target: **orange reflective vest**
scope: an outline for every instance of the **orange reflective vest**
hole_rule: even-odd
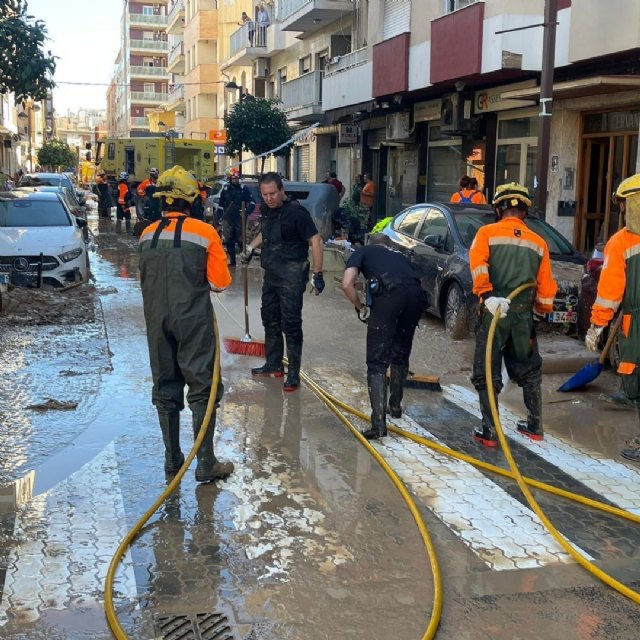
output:
[[[623,316],[619,338],[620,362],[618,373],[625,375],[632,374],[640,363],[640,236],[623,228],[612,236],[606,244],[604,252],[604,262],[599,280],[596,299],[591,311],[591,323],[598,326],[606,326],[611,320],[617,310],[621,307]]]
[[[181,217],[185,218],[182,229],[181,240],[182,245],[193,245],[193,257],[197,258],[198,249],[206,251],[206,265],[207,280],[213,289],[219,291],[228,287],[231,283],[231,276],[227,264],[227,257],[224,251],[220,237],[217,232],[211,225],[177,212],[169,212],[163,216],[169,220],[169,224],[161,231],[158,241],[168,246],[173,246],[176,227],[176,220]],[[143,252],[151,241],[161,221],[157,221],[145,227],[140,237],[140,247]],[[176,281],[180,276],[176,276]]]
[[[553,278],[548,248],[544,240],[528,228],[524,222],[516,217],[507,217],[495,223],[484,226],[478,230],[469,252],[470,265],[473,282],[473,292],[482,299],[492,296],[505,297],[518,286],[528,282],[536,282],[535,297],[527,290],[515,299],[514,303],[532,300],[535,311],[541,314],[551,312],[558,285]]]
[[[136,190],[138,196],[143,197],[144,197],[146,193],[146,189],[151,183],[150,179],[148,178],[147,178],[139,184]]]
[[[484,195],[481,191],[469,189],[463,189],[463,190],[456,192],[451,196],[450,201],[452,203],[460,203],[462,202],[476,204],[486,204],[486,199]]]

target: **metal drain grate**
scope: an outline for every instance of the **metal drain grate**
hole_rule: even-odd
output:
[[[164,640],[236,640],[228,614],[217,612],[213,613],[200,613],[188,615],[157,616],[155,620],[155,636]]]

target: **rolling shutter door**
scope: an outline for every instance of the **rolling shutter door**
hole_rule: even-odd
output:
[[[310,169],[310,158],[309,145],[302,145],[295,147],[296,175],[296,181],[308,182]]]
[[[394,37],[400,34],[410,31],[411,0],[385,0],[384,6],[383,29],[383,39],[386,40]]]

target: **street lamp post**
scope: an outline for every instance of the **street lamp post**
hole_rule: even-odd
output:
[[[226,73],[222,72],[222,74],[226,79],[217,83],[224,84],[223,103],[223,128],[226,134],[228,110],[228,91],[230,90],[235,91],[241,89]]]
[[[36,112],[40,110],[40,105],[31,103],[25,105],[23,102],[23,106],[26,106],[26,111],[21,111],[17,117],[21,120],[27,120],[26,126],[26,130],[28,138],[29,169],[32,174],[33,170],[32,131],[32,112]]]

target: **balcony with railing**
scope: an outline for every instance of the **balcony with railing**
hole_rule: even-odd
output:
[[[144,103],[151,103],[158,104],[167,101],[167,93],[161,92],[131,91],[130,96],[131,102],[139,104]]]
[[[350,0],[280,0],[277,18],[282,24],[282,29],[286,31],[297,31],[307,33],[312,33],[319,30],[327,25],[352,13],[354,8],[354,3]]]
[[[173,47],[168,56],[167,67],[168,71],[172,73],[183,73],[185,68],[184,43],[180,42]]]
[[[168,18],[166,15],[154,14],[129,13],[129,21],[131,26],[136,26],[160,28],[166,27],[168,23]]]
[[[184,0],[175,0],[170,4],[166,31],[169,34],[178,34],[184,31]]]
[[[167,109],[172,110],[180,109],[179,108],[184,105],[184,84],[176,84],[174,85],[169,85],[169,91],[167,95],[167,99],[166,103]]]
[[[130,50],[133,51],[153,52],[168,53],[168,42],[165,40],[141,39],[130,39]]]
[[[315,118],[323,113],[322,106],[322,71],[317,70],[303,75],[295,79],[283,83],[281,97],[283,104],[283,108],[290,120],[303,121]]]
[[[355,104],[372,100],[372,66],[369,49],[365,47],[332,60],[325,66],[322,93],[322,102],[323,110],[327,111],[348,105]]]
[[[267,27],[252,21],[245,23],[230,36],[230,51],[229,58],[225,60],[222,66],[226,67],[234,65],[244,65],[251,64],[256,57],[265,56],[267,35]]]
[[[132,65],[130,68],[130,73],[132,77],[141,78],[146,78],[163,79],[167,77],[168,73],[167,67],[153,66]]]

